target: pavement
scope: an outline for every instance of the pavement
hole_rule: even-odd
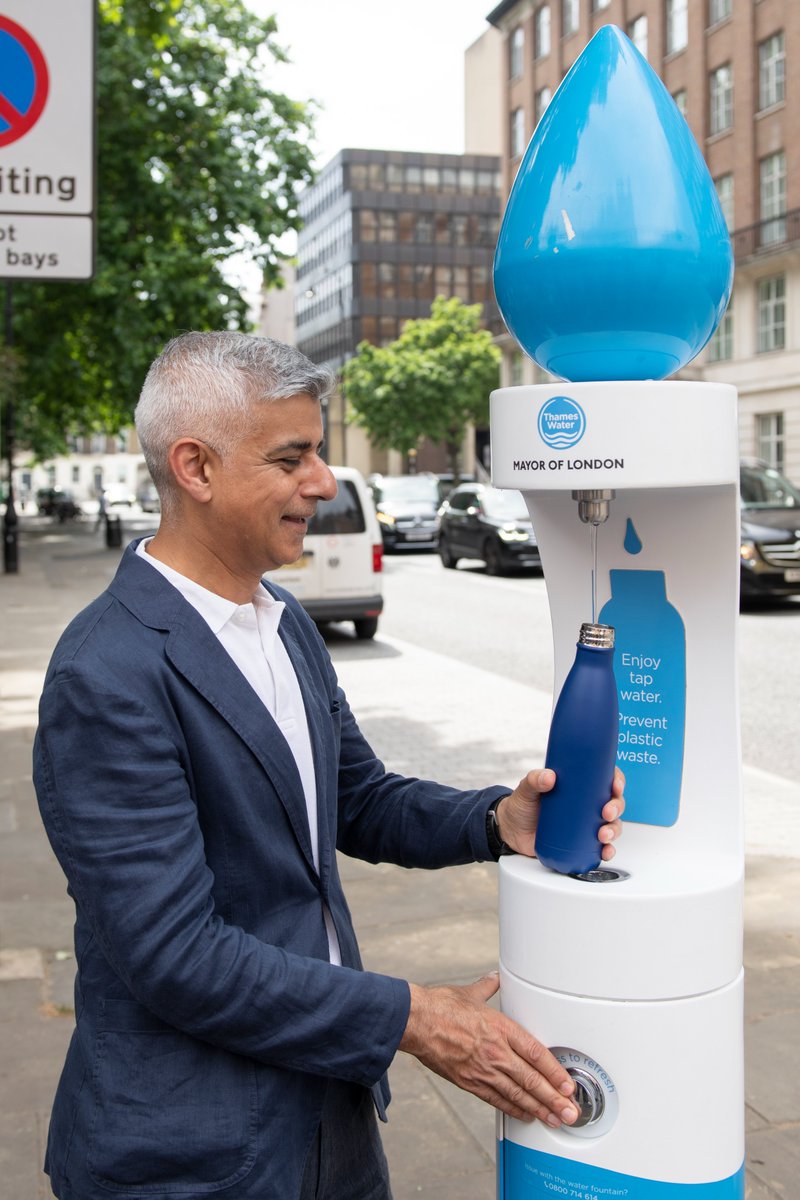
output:
[[[30,758],[43,675],[56,639],[70,618],[103,589],[115,571],[120,555],[88,521],[61,525],[27,515],[21,521],[18,574],[0,576],[0,1063],[0,1200],[50,1200],[51,1191],[41,1168],[50,1105],[73,1026],[72,905],[42,829],[30,778]],[[747,864],[745,907],[747,1200],[800,1200],[800,785],[756,770],[745,770]],[[531,760],[530,747],[521,761],[518,735],[506,719],[510,704],[550,705],[531,689],[393,638],[388,620],[374,643],[362,643],[334,630],[328,642],[340,677],[368,738],[390,767],[469,787],[482,780],[514,783]],[[342,861],[342,870],[367,967],[424,983],[467,982],[495,968],[497,960],[497,869],[489,863],[431,873]],[[396,1200],[490,1200],[494,1195],[494,1113],[487,1106],[443,1081],[406,1055],[398,1054],[391,1072],[394,1100],[384,1136]],[[713,1064],[700,1064],[697,1086],[707,1087],[713,1121]],[[444,687],[459,703],[442,703]],[[144,531],[152,517],[133,521]]]

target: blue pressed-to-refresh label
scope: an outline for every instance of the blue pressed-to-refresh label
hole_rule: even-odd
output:
[[[626,777],[626,820],[660,826],[671,826],[678,818],[684,754],[686,686],[686,659],[685,628],[682,618],[667,597],[664,571],[626,569],[610,570],[612,596],[600,612],[599,622],[615,627],[614,668],[619,700],[619,724],[617,760]]]
[[[645,1179],[566,1159],[527,1148],[506,1139],[498,1143],[498,1157],[502,1156],[503,1164],[498,1174],[498,1200],[623,1200],[744,1200],[745,1178],[744,1164],[730,1177],[715,1182],[697,1183],[674,1183]]]

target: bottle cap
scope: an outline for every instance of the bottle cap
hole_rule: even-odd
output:
[[[584,623],[580,627],[579,644],[600,648],[614,648],[615,632],[614,627],[602,624]]]

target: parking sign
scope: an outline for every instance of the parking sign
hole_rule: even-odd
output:
[[[86,279],[92,276],[94,254],[95,0],[0,0],[0,279]]]

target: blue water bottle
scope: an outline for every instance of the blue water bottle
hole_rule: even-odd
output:
[[[548,742],[545,765],[556,772],[555,788],[542,796],[535,845],[536,855],[545,866],[564,874],[584,874],[597,868],[601,861],[602,846],[597,835],[603,822],[601,811],[610,798],[616,761],[619,722],[617,689],[613,667],[614,627],[586,623],[581,626],[575,661],[565,681],[554,710]]]

